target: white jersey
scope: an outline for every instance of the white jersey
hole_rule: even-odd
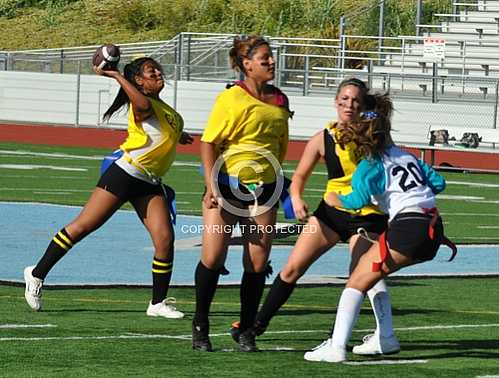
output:
[[[382,159],[385,175],[385,191],[381,194],[373,195],[379,206],[384,212],[389,214],[390,219],[400,212],[409,211],[413,208],[433,208],[436,206],[435,195],[430,187],[426,184],[427,180],[419,165],[418,160],[412,155],[394,146],[387,150]]]
[[[434,208],[436,204],[434,196],[445,188],[445,180],[427,164],[419,160],[413,155],[395,146],[390,146],[380,158],[372,159],[363,159],[358,165],[352,179],[352,193],[339,197],[345,209],[358,209],[370,202],[377,204],[383,212],[388,214],[391,221],[399,212],[422,211],[427,208]]]

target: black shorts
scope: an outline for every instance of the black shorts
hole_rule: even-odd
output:
[[[235,206],[241,208],[249,208],[247,207],[255,204],[255,199],[247,188],[243,185],[239,185],[238,189],[234,189],[236,193],[231,192],[231,187],[227,185],[219,184],[220,194],[224,200],[228,200]],[[277,208],[279,205],[279,201],[280,193],[275,197],[276,199],[275,203],[269,202],[271,199],[276,189],[276,183],[269,184],[263,184],[261,188],[257,197],[258,206],[268,204],[269,207]],[[238,197],[237,192],[238,191],[245,195],[244,199]]]
[[[442,241],[444,233],[442,220],[439,216],[435,225],[434,236],[432,240],[429,235],[429,226],[433,215],[414,213],[399,213],[390,223],[386,234],[389,247],[394,250],[417,261],[425,261],[432,260],[436,254]]]
[[[97,186],[115,195],[125,202],[132,199],[149,195],[153,195],[157,194],[164,195],[163,190],[160,185],[146,182],[130,175],[113,162],[110,166],[99,179]]]
[[[381,214],[371,214],[362,216],[349,213],[327,205],[323,199],[313,214],[317,218],[340,236],[341,240],[345,242],[353,235],[356,234],[358,229],[363,228],[368,232],[379,234],[381,234],[387,227],[388,216]]]

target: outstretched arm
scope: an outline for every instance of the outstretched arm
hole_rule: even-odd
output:
[[[441,192],[445,189],[446,185],[445,179],[431,167],[422,160],[418,160],[419,166],[426,178],[427,185],[431,188],[434,194],[437,194]]]
[[[357,210],[371,203],[371,197],[374,195],[383,193],[385,186],[385,173],[382,163],[376,160],[371,160],[363,159],[358,165],[352,177],[352,192],[346,195],[341,195],[337,196],[336,207],[340,203],[342,208],[352,210]],[[325,201],[329,204],[328,200]]]

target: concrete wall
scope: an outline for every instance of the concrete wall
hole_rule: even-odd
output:
[[[77,75],[4,71],[0,71],[0,121],[9,122],[60,124],[122,128],[126,127],[126,112],[114,117],[109,124],[100,125],[102,115],[114,98],[118,88],[114,80],[94,75],[81,75],[79,79]],[[404,101],[394,98],[395,112],[393,119],[393,132],[396,142],[415,143],[427,143],[427,136],[430,126],[458,126],[464,129],[492,128],[494,123],[494,105],[489,103],[441,103],[433,104],[427,101]],[[162,92],[162,98],[172,106],[176,101],[177,109],[184,117],[187,130],[199,134],[203,128],[217,94],[224,89],[225,84],[184,81],[179,81],[177,85],[177,99],[174,98],[174,84],[170,82]],[[332,97],[304,96],[290,94],[291,109],[296,113],[290,124],[291,139],[306,139],[324,127],[327,122],[336,117]]]

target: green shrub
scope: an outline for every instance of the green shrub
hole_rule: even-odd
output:
[[[102,39],[119,43],[169,39],[181,32],[203,32],[259,34],[274,36],[297,36],[317,38],[337,38],[340,16],[358,10],[367,5],[375,5],[379,0],[257,0],[253,1],[241,0],[90,0],[0,0],[0,29],[10,31],[0,35],[0,47],[10,49],[55,47],[101,43]],[[415,0],[385,0],[385,36],[404,35],[415,35]],[[359,35],[378,35],[378,7],[374,6],[368,11],[362,11],[355,15],[347,18],[347,33]],[[434,12],[449,12],[450,0],[424,0],[423,22],[430,23]],[[351,48],[363,48],[362,43]]]

